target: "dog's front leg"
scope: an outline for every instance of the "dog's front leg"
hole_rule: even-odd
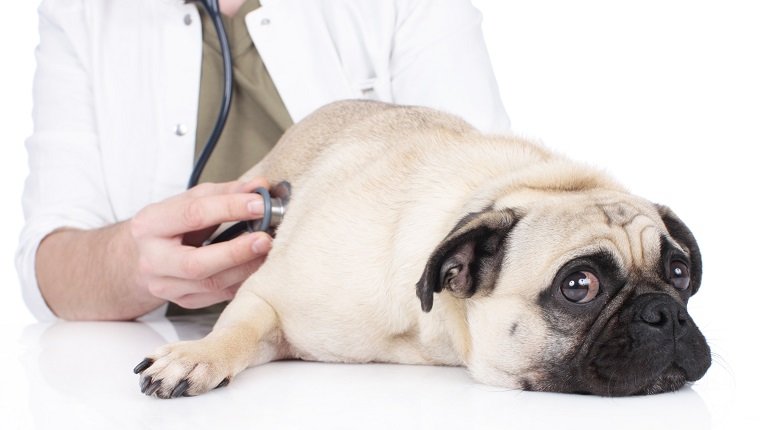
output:
[[[248,366],[264,363],[280,357],[281,344],[276,313],[271,306],[251,291],[242,288],[234,299],[223,312],[211,333],[201,340],[178,342],[161,347],[135,367],[134,372],[140,374],[140,385],[143,393],[163,398],[198,395],[213,389],[227,385],[234,376]]]

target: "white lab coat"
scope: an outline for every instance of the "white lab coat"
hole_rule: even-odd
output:
[[[47,0],[39,6],[40,34],[34,90],[34,133],[26,142],[31,170],[22,196],[26,223],[21,235],[16,261],[26,303],[35,316],[42,320],[54,318],[38,290],[34,267],[35,254],[40,241],[53,230],[62,227],[93,229],[126,219],[146,205],[183,191],[193,163],[202,49],[200,20],[196,6],[179,0]],[[468,0],[262,0],[262,6],[245,17],[251,36],[294,122],[299,120],[317,108],[332,101],[349,98],[368,98],[403,104],[427,105],[457,114],[484,131],[503,132],[510,126],[501,101],[481,32],[481,15]]]

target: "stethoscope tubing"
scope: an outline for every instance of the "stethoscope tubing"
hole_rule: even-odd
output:
[[[195,164],[187,186],[188,189],[197,185],[201,175],[220,137],[223,130],[229,114],[233,94],[232,90],[233,78],[233,72],[231,52],[228,37],[223,25],[219,7],[218,0],[199,0],[211,18],[219,40],[223,64],[223,94],[220,109],[213,129],[198,159]]]
[[[187,185],[188,189],[197,185],[201,175],[220,137],[226,123],[230,110],[233,94],[232,90],[233,80],[233,71],[231,51],[227,34],[222,21],[218,0],[195,0],[200,2],[212,20],[219,41],[223,65],[223,93],[219,112],[214,127],[195,164]],[[272,199],[268,190],[262,187],[258,187],[253,192],[261,195],[264,205],[264,214],[259,224],[249,221],[245,221],[237,223],[220,234],[211,243],[223,242],[231,239],[246,231],[250,232],[259,231],[268,231],[271,225],[272,217]]]

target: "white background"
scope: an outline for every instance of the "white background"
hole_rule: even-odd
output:
[[[707,406],[712,428],[755,428],[760,419],[756,406],[757,392],[758,294],[757,252],[760,236],[757,232],[760,128],[760,12],[756,1],[722,0],[707,1],[643,0],[636,1],[546,0],[516,1],[474,0],[484,14],[484,31],[503,98],[515,132],[541,141],[571,157],[604,167],[636,193],[672,207],[688,224],[700,242],[705,264],[703,288],[690,304],[690,312],[707,337],[714,353],[714,363],[707,376],[693,387]],[[0,167],[1,223],[5,237],[0,246],[0,271],[4,281],[0,289],[0,362],[5,367],[16,363],[22,328],[34,322],[22,303],[12,258],[22,222],[20,195],[27,168],[23,141],[31,132],[31,83],[34,67],[33,51],[37,41],[35,2],[6,2],[0,29],[3,50],[0,85],[0,128],[3,140]],[[26,397],[25,374],[5,371],[0,398],[1,417],[24,416],[29,405],[11,398]],[[11,412],[2,405],[17,404]]]

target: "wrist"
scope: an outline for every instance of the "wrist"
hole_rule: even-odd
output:
[[[148,288],[148,284],[140,269],[140,257],[138,245],[132,232],[132,219],[118,223],[113,226],[115,230],[108,245],[108,251],[113,255],[119,255],[123,257],[123,262],[112,262],[121,266],[114,269],[121,272],[119,276],[123,280],[126,292],[131,296],[129,300],[140,309],[145,310],[144,314],[164,304],[166,301],[153,295]]]

